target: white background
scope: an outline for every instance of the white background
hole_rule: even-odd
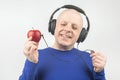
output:
[[[119,33],[120,27],[120,1],[118,0],[58,0],[42,0],[0,0],[0,80],[18,80],[18,79],[21,74],[24,65],[25,57],[23,54],[23,48],[26,38],[27,31],[31,29],[33,27],[40,30],[43,34],[49,45],[50,47],[54,41],[54,37],[49,33],[48,32],[48,24],[49,18],[53,11],[59,7],[60,7],[65,4],[72,4],[78,6],[84,10],[88,16],[90,20],[91,26],[89,34],[85,42],[81,43],[80,42],[79,49],[83,50],[89,48],[93,49],[99,52],[101,52],[107,56],[107,63],[105,69],[106,76],[107,80],[120,80],[120,52],[120,35],[119,37],[120,31]],[[45,43],[44,43],[43,39],[41,39],[39,47],[41,49],[46,47]]]

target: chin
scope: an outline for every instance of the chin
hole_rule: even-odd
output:
[[[63,40],[59,41],[60,44],[65,46],[69,46],[70,44],[70,42],[68,41],[61,41]]]
[[[62,47],[67,47],[65,48],[69,47],[73,47],[74,45],[73,40],[70,39],[58,38],[57,37],[56,41],[58,45]]]
[[[68,42],[60,42],[59,45],[63,47],[69,47],[73,45]]]

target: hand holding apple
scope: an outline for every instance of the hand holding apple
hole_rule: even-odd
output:
[[[40,43],[37,43],[33,41],[32,42],[32,37],[29,37],[26,41],[24,45],[23,52],[26,57],[29,61],[34,63],[38,63],[38,55],[39,57],[38,50],[38,44]]]
[[[34,63],[38,63],[38,55],[39,57],[38,50],[38,45],[41,38],[41,32],[39,30],[31,29],[33,30],[29,30],[27,34],[27,38],[28,38],[26,42],[25,43],[23,50],[24,54],[28,60]]]
[[[29,30],[27,34],[27,36],[28,38],[32,36],[32,41],[39,42],[41,38],[41,32],[38,30],[36,30],[32,29],[34,30]]]

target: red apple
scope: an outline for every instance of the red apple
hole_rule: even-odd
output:
[[[36,30],[32,29],[34,30],[29,30],[27,34],[27,36],[28,38],[32,36],[32,41],[39,42],[41,38],[41,32],[38,30]]]

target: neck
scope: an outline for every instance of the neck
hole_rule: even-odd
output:
[[[72,46],[67,46],[54,43],[55,44],[51,47],[57,49],[58,50],[65,51],[70,50],[74,47]]]

